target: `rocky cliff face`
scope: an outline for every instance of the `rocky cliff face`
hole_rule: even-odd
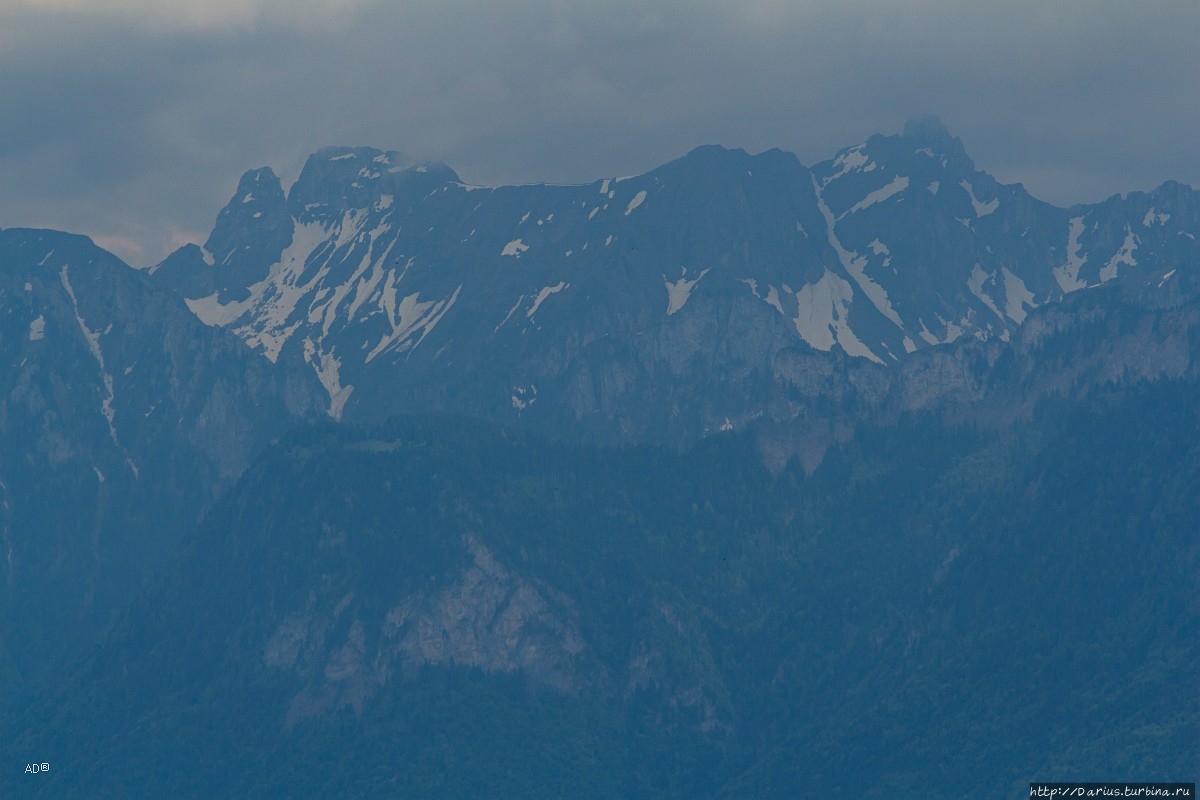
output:
[[[900,136],[876,136],[810,168],[778,150],[755,155],[708,146],[643,175],[574,186],[465,186],[449,168],[367,148],[331,148],[315,153],[286,194],[269,169],[248,172],[204,247],[184,247],[156,269],[155,278],[182,293],[200,320],[232,331],[269,360],[287,353],[306,362],[325,387],[329,416],[375,422],[397,412],[447,408],[561,435],[613,441],[636,439],[685,444],[726,427],[740,428],[762,418],[799,420],[812,409],[796,398],[860,396],[872,406],[896,379],[906,386],[906,407],[921,407],[951,378],[979,383],[941,358],[923,362],[916,354],[953,342],[1011,342],[1034,312],[1088,288],[1129,279],[1164,295],[1200,258],[1200,202],[1195,191],[1177,183],[1068,210],[1051,206],[978,170],[960,143],[934,119],[911,123]],[[921,363],[903,379],[884,377],[868,365],[902,370],[912,358]],[[935,383],[920,387],[918,372]]]
[[[469,535],[464,543],[470,559],[456,575],[446,576],[443,585],[397,598],[380,621],[364,622],[364,598],[357,597],[353,586],[342,586],[347,592],[330,605],[310,596],[308,603],[280,623],[265,645],[263,660],[268,667],[298,674],[304,687],[292,697],[284,727],[349,706],[361,715],[364,704],[393,678],[416,674],[422,666],[452,665],[474,667],[486,672],[520,673],[560,691],[579,691],[585,682],[578,672],[585,660],[585,647],[565,598],[548,596],[503,565],[481,541]]]
[[[316,410],[319,389],[307,374],[251,356],[236,338],[200,324],[178,299],[84,238],[48,231],[0,230],[0,478],[0,541],[3,547],[4,638],[23,642],[11,663],[19,679],[7,684],[12,690],[37,677],[71,641],[86,642],[105,627],[176,546],[182,533],[195,524],[220,491],[228,487],[271,439]]]
[[[809,472],[816,468],[830,445],[847,439],[859,424],[887,422],[907,413],[935,414],[949,422],[969,422],[993,428],[1028,418],[1040,401],[1051,399],[1081,399],[1098,390],[1166,379],[1194,380],[1200,372],[1200,294],[1194,273],[1166,277],[1131,278],[1075,294],[1032,312],[1019,330],[1008,341],[971,339],[915,353],[891,369],[856,361],[837,363],[811,357],[789,359],[776,375],[787,393],[755,426],[764,458],[776,470],[793,457],[799,457]]]
[[[810,471],[861,423],[926,411],[998,425],[1026,413],[1045,396],[1078,395],[1103,384],[1195,375],[1200,203],[1196,190],[1174,183],[1089,206],[1058,210],[978,170],[959,142],[935,122],[923,120],[896,136],[876,136],[810,168],[778,150],[755,155],[708,146],[643,175],[576,186],[465,186],[449,168],[367,148],[330,148],[314,154],[289,190],[266,168],[247,172],[203,247],[186,246],[147,274],[134,272],[79,237],[35,231],[3,231],[0,303],[6,390],[0,400],[0,490],[4,581],[16,616],[50,604],[55,582],[70,574],[89,627],[102,626],[124,593],[271,439],[313,413],[369,424],[406,411],[450,410],[577,441],[691,443],[721,431],[752,429],[773,469],[799,457]]]

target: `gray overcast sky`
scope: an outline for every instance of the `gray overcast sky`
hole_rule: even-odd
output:
[[[1178,2],[774,0],[638,2],[546,0],[0,0],[0,227],[51,227],[87,234],[137,266],[153,264],[181,242],[203,240],[243,171],[268,164],[289,184],[311,151],[328,144],[364,144],[444,161],[471,183],[577,182],[646,171],[701,144],[717,143],[754,152],[780,146],[810,165],[877,132],[897,133],[908,118],[937,113],[982,168],[1058,205],[1096,201],[1116,192],[1147,190],[1170,178],[1200,187],[1200,2]]]

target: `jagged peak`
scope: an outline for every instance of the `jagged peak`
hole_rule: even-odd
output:
[[[265,185],[279,184],[279,179],[275,172],[268,166],[265,166],[248,170],[244,173],[239,181],[239,188],[244,187],[251,187]]]
[[[912,118],[905,123],[902,135],[907,138],[916,139],[929,142],[951,142],[956,141],[938,115],[925,115]]]
[[[901,137],[916,149],[927,148],[941,155],[949,156],[954,160],[963,159],[970,163],[970,169],[974,171],[974,165],[960,139],[952,134],[940,118],[935,115],[926,115],[910,119],[905,123]]]
[[[684,163],[700,163],[704,164],[717,163],[723,164],[741,162],[750,158],[745,150],[740,148],[730,148],[717,144],[708,144],[695,147],[677,161]]]
[[[236,190],[223,213],[227,214],[233,209],[259,201],[268,200],[274,202],[282,202],[284,197],[282,185],[276,173],[269,167],[262,167],[246,171],[240,179]]]
[[[742,148],[730,148],[716,144],[709,144],[696,147],[683,156],[653,171],[658,173],[658,169],[697,169],[721,174],[734,171],[742,172],[753,167],[757,164],[793,163],[804,167],[793,154],[774,148],[758,154],[752,155]]]
[[[320,148],[307,158],[299,180],[303,180],[306,171],[332,168],[339,173],[361,173],[364,169],[382,174],[393,174],[408,171],[422,172],[454,172],[449,166],[441,162],[416,159],[400,151],[392,150],[383,150],[367,146],[353,146],[333,145]]]
[[[380,165],[384,168],[396,170],[407,168],[413,164],[414,160],[402,152],[392,150],[386,151],[367,146],[354,146],[333,145],[320,148],[309,156],[306,165],[313,164],[340,162],[345,161],[375,163]]]
[[[322,206],[332,210],[348,207],[366,207],[380,195],[393,193],[419,173],[422,182],[431,181],[441,183],[460,182],[457,174],[449,167],[438,162],[418,162],[398,151],[385,151],[369,147],[331,146],[319,149],[308,158],[298,178],[288,193],[288,201],[297,217],[308,209]]]

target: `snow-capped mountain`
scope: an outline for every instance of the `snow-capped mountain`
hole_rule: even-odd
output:
[[[937,121],[924,120],[807,168],[789,154],[704,147],[644,175],[575,186],[469,187],[447,167],[363,147],[319,151],[288,191],[269,168],[247,172],[209,238],[140,273],[82,237],[48,231],[0,230],[0,738],[53,771],[0,771],[0,793],[57,797],[461,794],[697,797],[823,794],[970,793],[1109,768],[1191,775],[1197,714],[1177,709],[1196,684],[1194,573],[1200,470],[1200,269],[1198,192],[1178,184],[1062,210],[988,177]]]
[[[183,292],[192,311],[207,324],[228,328],[272,362],[289,350],[304,359],[326,388],[329,416],[370,421],[404,410],[449,407],[490,417],[590,425],[600,432],[683,439],[762,414],[778,387],[780,354],[823,352],[893,366],[911,352],[965,338],[1008,340],[1032,310],[1082,289],[1132,275],[1169,282],[1175,270],[1200,261],[1198,192],[1177,183],[1073,209],[1058,209],[977,170],[960,143],[933,118],[910,123],[900,136],[875,136],[810,169],[778,149],[755,155],[706,146],[643,175],[570,186],[469,187],[443,164],[413,164],[398,153],[364,148],[329,148],[312,155],[289,192],[268,168],[246,173],[204,247],[184,246],[155,269],[155,277]]]

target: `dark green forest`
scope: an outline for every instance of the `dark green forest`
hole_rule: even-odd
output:
[[[1200,597],[1200,411],[1194,383],[1164,381],[1039,404],[1030,417],[1001,427],[954,426],[928,415],[860,428],[809,476],[796,462],[773,474],[765,468],[753,431],[712,436],[684,454],[650,447],[585,448],[451,417],[402,418],[372,430],[318,425],[295,431],[261,457],[190,535],[174,562],[95,649],[81,653],[69,679],[5,714],[0,736],[53,770],[38,779],[4,773],[2,797],[418,797],[465,798],[1022,797],[1033,780],[1195,781],[1200,770]],[[498,619],[478,621],[452,599],[495,589]],[[397,632],[400,607],[440,631],[441,642]],[[280,635],[297,619],[308,627],[292,641]]]

